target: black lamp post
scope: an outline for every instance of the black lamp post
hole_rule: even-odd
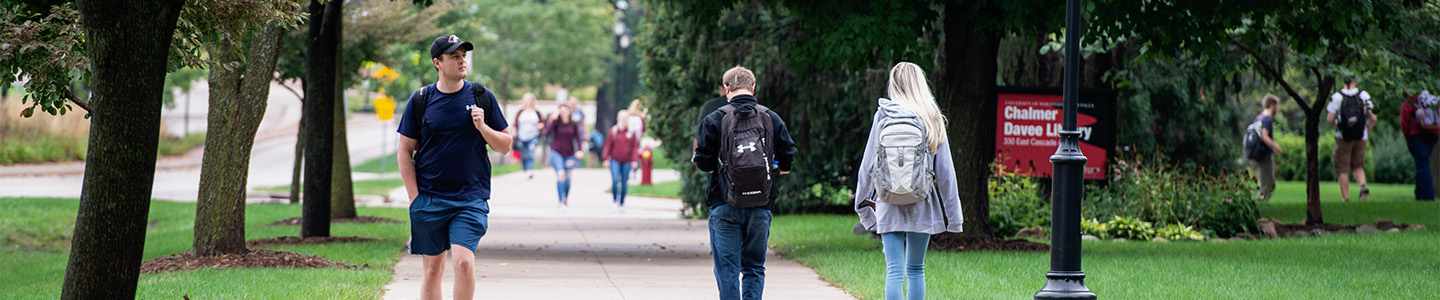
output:
[[[1083,169],[1087,159],[1081,152],[1079,145],[1080,132],[1076,130],[1079,70],[1079,48],[1081,32],[1079,13],[1081,9],[1081,0],[1067,0],[1063,102],[1063,125],[1057,151],[1050,159],[1054,167],[1052,174],[1052,194],[1056,198],[1052,203],[1051,268],[1046,274],[1047,281],[1044,287],[1035,294],[1035,299],[1096,299],[1096,295],[1084,285],[1084,274],[1081,270],[1080,209],[1083,184]]]

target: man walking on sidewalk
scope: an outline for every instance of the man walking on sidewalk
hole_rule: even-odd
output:
[[[724,72],[723,81],[730,103],[704,117],[696,133],[697,147],[691,160],[699,170],[715,174],[707,187],[711,190],[719,189],[718,197],[706,197],[709,210],[709,228],[714,270],[721,300],[736,300],[743,299],[761,299],[764,285],[765,257],[768,246],[768,231],[778,191],[776,185],[779,175],[790,173],[792,161],[797,152],[783,120],[774,112],[759,104],[753,93],[756,81],[753,72],[738,66]]]
[[[422,298],[428,300],[440,300],[441,277],[444,273],[446,252],[450,252],[455,269],[454,299],[473,299],[475,283],[474,259],[478,242],[488,228],[489,201],[491,192],[491,165],[487,153],[487,146],[503,154],[511,150],[512,136],[505,131],[508,125],[496,99],[490,91],[480,84],[465,81],[468,69],[466,54],[474,46],[451,35],[435,38],[430,49],[432,63],[439,74],[439,80],[434,84],[423,87],[411,97],[402,116],[397,132],[401,135],[397,157],[400,173],[410,200],[411,240],[408,253],[424,256]]]

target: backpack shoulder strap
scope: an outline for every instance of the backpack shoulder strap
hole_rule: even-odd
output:
[[[487,96],[493,94],[490,90],[481,84],[476,82],[472,82],[472,93],[473,91],[476,107],[484,109],[488,114],[491,110],[491,107],[489,107],[490,102]]]
[[[433,88],[435,84],[432,84],[423,86],[417,90],[412,98],[420,102],[416,103],[415,109],[417,109],[417,116],[420,122],[420,125],[423,127],[426,121],[425,114],[426,109],[430,100],[428,96],[430,94],[429,90]]]
[[[769,114],[771,109],[763,105],[757,104],[755,106],[756,116],[762,119],[761,123],[763,124],[764,134],[767,147],[771,149],[772,155],[774,151],[773,147],[774,145],[774,132],[775,128],[773,122],[773,120]]]

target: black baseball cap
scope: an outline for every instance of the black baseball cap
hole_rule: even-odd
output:
[[[462,47],[467,51],[473,51],[473,43],[462,41],[456,36],[452,34],[448,34],[436,38],[432,43],[430,49],[430,54],[432,58],[439,58],[441,55],[452,52]]]

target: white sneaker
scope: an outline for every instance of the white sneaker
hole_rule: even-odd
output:
[[[568,208],[568,206],[564,204],[561,204],[559,207],[559,211],[562,212],[566,212]]]

